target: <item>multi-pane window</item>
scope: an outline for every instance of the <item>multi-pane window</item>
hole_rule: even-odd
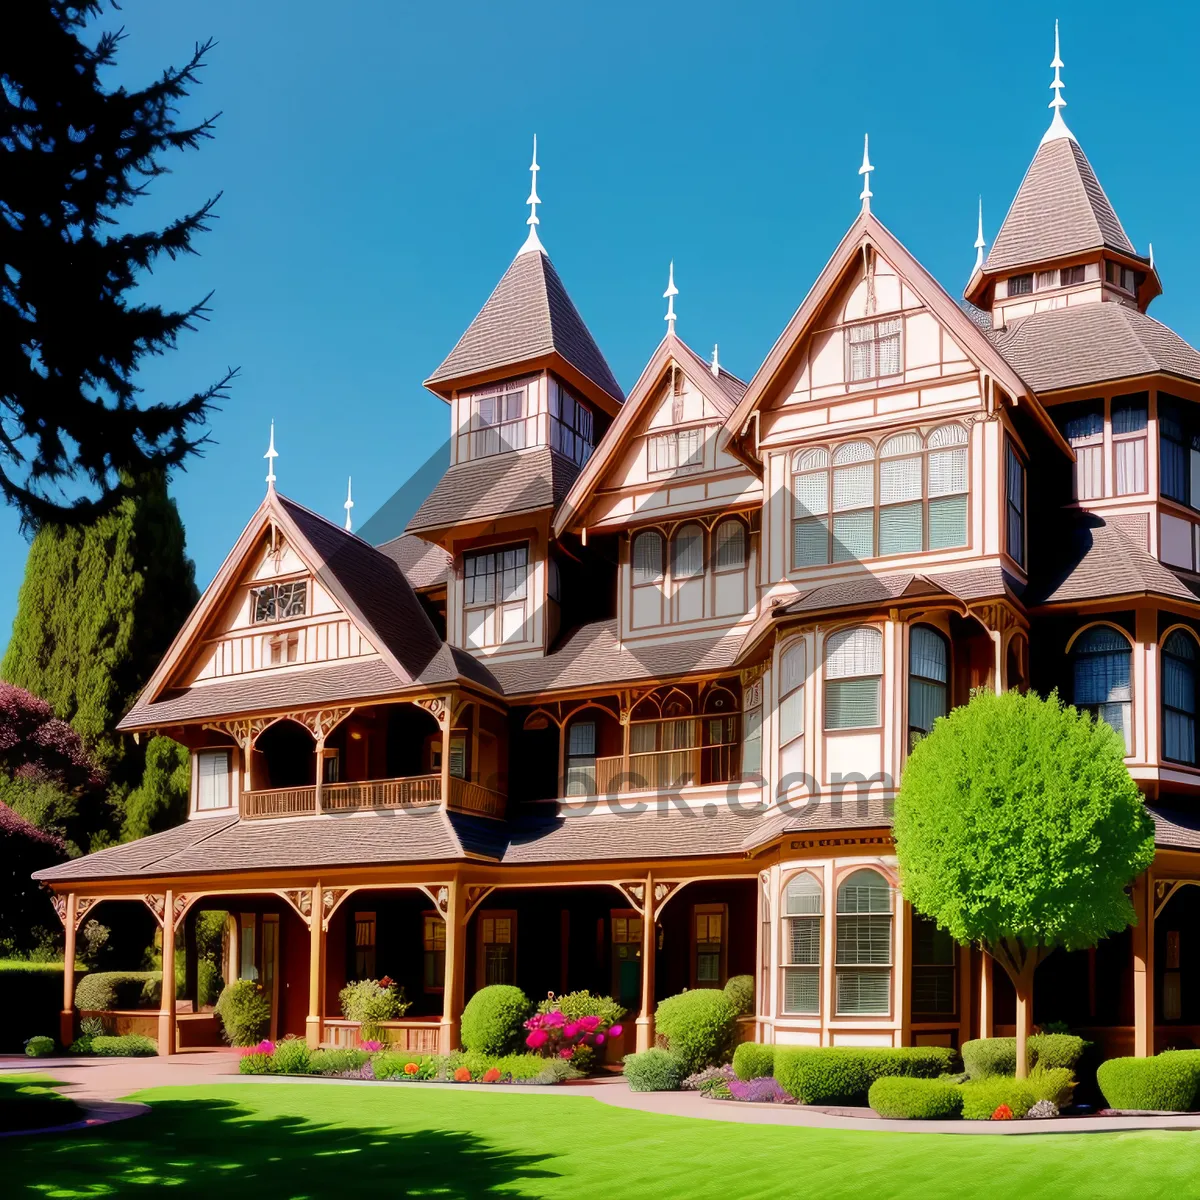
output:
[[[1025,295],[1033,293],[1033,273],[1026,273],[1009,278],[1007,292],[1009,296]]]
[[[1111,406],[1111,421],[1113,445],[1115,491],[1117,495],[1140,494],[1147,490],[1146,466],[1147,452],[1148,393],[1114,397]]]
[[[1159,392],[1157,410],[1160,439],[1160,490],[1164,496],[1195,508],[1200,508],[1200,423],[1196,419],[1193,406],[1186,401]]]
[[[694,933],[694,982],[696,987],[721,987],[724,983],[726,916],[725,905],[696,905],[693,911]]]
[[[746,566],[746,535],[745,526],[738,520],[725,520],[717,527],[715,538],[716,551],[715,558],[715,567],[717,571],[741,569]]]
[[[1070,267],[1062,268],[1059,274],[1059,282],[1060,286],[1069,286],[1083,283],[1085,280],[1085,269],[1084,265],[1081,264]]]
[[[877,451],[869,441],[846,442],[831,451],[821,447],[797,451],[792,458],[793,530],[793,564],[795,568],[962,546],[967,544],[967,501],[969,470],[966,429],[957,424],[935,428],[924,442],[915,430],[886,438]]]
[[[566,759],[566,795],[594,795],[596,790],[596,722],[584,720],[574,722],[569,726],[567,734],[568,739]]]
[[[742,778],[748,781],[762,781],[762,710],[761,702],[745,709],[743,719]]]
[[[802,640],[789,645],[781,657],[780,666],[779,737],[781,766],[781,783],[804,772],[805,685],[807,673],[806,646]]]
[[[1111,261],[1106,261],[1105,265],[1107,282],[1129,293],[1134,293],[1136,289],[1135,274],[1132,269]]]
[[[948,710],[948,655],[946,639],[935,630],[926,626],[917,625],[912,628],[910,636],[909,699],[909,739],[931,732],[936,719],[946,715]]]
[[[256,587],[251,591],[253,620],[255,624],[286,620],[304,616],[307,609],[307,581],[299,580]]]
[[[498,913],[484,912],[479,920],[480,958],[480,980],[482,985],[513,984],[515,980],[515,951],[516,919],[513,913]]]
[[[825,658],[825,729],[830,730],[878,727],[881,722],[882,635],[876,627],[862,626],[837,631],[827,639]]]
[[[675,580],[704,575],[704,532],[702,527],[696,524],[682,526],[675,534],[672,540],[672,575]]]
[[[854,382],[899,375],[902,369],[901,341],[902,319],[897,317],[849,326],[846,330],[846,379]]]
[[[525,448],[528,442],[526,426],[526,390],[523,386],[506,388],[494,393],[471,396],[471,458],[479,458]]]
[[[559,385],[553,382],[550,389],[550,446],[581,467],[591,455],[594,444],[593,413],[588,407]]]
[[[1008,554],[1020,565],[1025,565],[1026,536],[1025,519],[1025,468],[1011,442],[1006,442],[1006,486],[1005,491],[1006,513],[1006,546]]]
[[[525,637],[528,590],[528,546],[523,544],[463,555],[463,605],[466,612],[468,642],[472,645],[485,646],[521,640]]]
[[[637,585],[655,583],[663,579],[663,538],[657,531],[649,530],[640,533],[633,538],[632,549],[633,583]]]
[[[438,913],[426,912],[423,916],[423,991],[435,993],[444,989],[446,945],[446,922]]]
[[[1112,626],[1096,626],[1081,634],[1072,648],[1074,699],[1075,705],[1105,721],[1124,738],[1126,754],[1131,753],[1131,643]]]
[[[890,1010],[892,947],[892,892],[887,880],[875,870],[861,869],[851,874],[837,890],[835,1004],[836,1015],[887,1015]]]
[[[1081,500],[1100,498],[1104,493],[1104,400],[1092,400],[1071,406],[1062,423],[1063,434],[1076,453],[1074,468],[1074,496]]]
[[[1168,636],[1162,646],[1163,669],[1163,716],[1164,756],[1172,761],[1193,765],[1197,765],[1196,726],[1197,694],[1197,647],[1195,639],[1178,628]]]
[[[703,467],[704,431],[700,426],[651,435],[647,441],[648,471],[652,473],[695,470]]]
[[[376,956],[377,924],[375,912],[356,912],[354,917],[355,931],[355,980],[374,979],[376,971]]]
[[[956,976],[957,948],[949,933],[930,918],[916,912],[912,913],[912,978],[911,1006],[914,1017],[928,1018],[951,1017],[957,1012],[957,987]]]
[[[197,809],[201,811],[223,809],[231,806],[230,772],[230,752],[225,750],[199,751],[196,756],[197,778]]]
[[[784,901],[784,964],[783,1011],[790,1014],[817,1015],[820,1011],[820,975],[823,909],[821,884],[811,873],[805,872],[793,877],[787,884]]]

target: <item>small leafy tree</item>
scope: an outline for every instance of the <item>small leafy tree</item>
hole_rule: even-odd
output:
[[[1054,948],[1082,949],[1134,922],[1134,911],[1126,888],[1154,859],[1153,824],[1124,762],[1123,740],[1111,727],[1051,697],[1009,691],[1001,696],[982,690],[944,719],[916,746],[906,766],[896,805],[894,827],[903,893],[917,911],[935,920],[960,943],[977,943],[1005,969],[1017,995],[1017,1073],[1026,1075],[1034,971]]]

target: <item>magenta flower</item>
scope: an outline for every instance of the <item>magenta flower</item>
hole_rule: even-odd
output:
[[[539,1049],[548,1039],[548,1034],[543,1029],[535,1029],[529,1033],[526,1039],[526,1044],[532,1049]]]
[[[552,1028],[558,1028],[563,1026],[565,1022],[565,1018],[561,1011],[556,1010],[543,1015],[544,1021],[546,1026]]]
[[[577,1036],[578,1030],[578,1026],[574,1023],[566,1025],[563,1029],[563,1036],[568,1039],[573,1039]]]
[[[620,1037],[623,1031],[623,1027],[619,1024],[615,1024],[609,1029],[609,1037]]]
[[[564,1048],[559,1053],[560,1058],[565,1059],[570,1059],[573,1054],[573,1048]]]
[[[604,1044],[605,1040],[605,1035],[602,1033],[597,1033],[594,1037],[594,1041],[596,1045],[600,1045]]]
[[[579,1019],[578,1025],[588,1032],[594,1031],[600,1023],[599,1018],[594,1015],[587,1015]]]

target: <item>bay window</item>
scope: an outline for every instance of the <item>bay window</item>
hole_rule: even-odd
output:
[[[818,879],[808,871],[793,877],[786,886],[784,902],[784,962],[783,1011],[788,1014],[815,1015],[820,1014],[820,978],[823,901],[822,887]]]
[[[1076,459],[1073,470],[1074,482],[1074,498],[1082,500],[1100,498],[1104,493],[1104,400],[1091,400],[1069,408],[1061,426],[1065,438],[1075,451]]]
[[[1092,713],[1098,719],[1106,722],[1124,738],[1126,755],[1131,753],[1131,644],[1121,632],[1111,626],[1096,626],[1081,634],[1072,647],[1074,703],[1078,708]]]
[[[1114,463],[1115,495],[1141,494],[1147,490],[1146,466],[1147,450],[1148,393],[1114,397],[1111,403],[1111,417]]]
[[[806,646],[802,640],[789,646],[780,658],[779,738],[781,781],[804,772],[804,753],[806,658]]]
[[[886,879],[875,870],[861,869],[852,873],[837,889],[835,988],[835,1007],[837,1015],[888,1015],[890,1008],[892,952],[892,890]]]
[[[468,645],[483,647],[526,640],[528,588],[528,546],[523,544],[463,555],[463,599]]]
[[[909,734],[911,740],[931,732],[936,719],[948,714],[948,652],[946,639],[937,631],[927,626],[918,625],[912,627],[910,635],[909,674]]]
[[[1163,721],[1164,757],[1172,761],[1197,766],[1196,728],[1197,692],[1197,646],[1194,637],[1178,628],[1168,636],[1162,646],[1163,668]]]
[[[1184,400],[1159,392],[1157,407],[1160,443],[1160,489],[1163,495],[1180,503],[1195,508],[1200,508],[1200,423],[1196,419],[1194,406]]]
[[[579,466],[583,466],[591,455],[594,444],[594,421],[591,409],[552,379],[550,389],[549,405],[550,411],[550,447]]]
[[[825,663],[825,730],[835,730],[879,727],[881,721],[882,634],[877,628],[865,626],[840,630],[830,635],[826,644]]]

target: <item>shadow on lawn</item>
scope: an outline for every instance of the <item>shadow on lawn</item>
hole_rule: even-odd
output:
[[[538,1165],[547,1157],[495,1150],[473,1133],[438,1129],[397,1132],[385,1127],[324,1125],[297,1117],[263,1117],[231,1101],[155,1101],[151,1114],[111,1125],[93,1134],[49,1135],[6,1143],[3,1194],[34,1193],[55,1197],[128,1195],[146,1187],[169,1187],[173,1196],[325,1197],[365,1194],[433,1195],[450,1198],[479,1196],[503,1187],[506,1198],[533,1195],[517,1186],[524,1180],[558,1177]]]

